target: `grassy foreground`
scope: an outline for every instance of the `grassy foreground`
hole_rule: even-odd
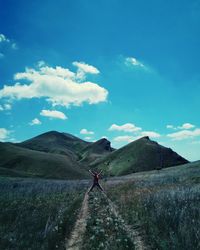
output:
[[[168,249],[183,250],[193,250],[200,249],[200,180],[200,170],[199,166],[191,165],[190,168],[185,168],[166,170],[159,172],[145,173],[142,179],[142,173],[139,179],[130,180],[124,184],[120,184],[110,189],[108,193],[109,197],[116,203],[122,216],[125,220],[127,224],[134,225],[138,225],[141,229],[145,242],[149,249],[168,250]]]
[[[84,190],[80,191],[79,187],[75,188],[72,183],[57,181],[35,181],[24,181],[10,180],[6,178],[1,178],[0,183],[0,211],[0,242],[1,250],[18,249],[22,250],[35,249],[65,249],[65,243],[70,234],[82,201]]]
[[[105,196],[101,193],[97,191],[92,191],[94,192],[89,194],[89,216],[87,220],[86,232],[84,236],[83,245],[82,250],[105,250],[116,249],[121,250],[130,249],[134,250],[134,245],[132,241],[125,231],[123,226],[124,222],[122,219],[117,217],[113,212]]]

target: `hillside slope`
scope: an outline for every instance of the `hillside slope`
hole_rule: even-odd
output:
[[[144,137],[132,142],[125,146],[113,152],[99,161],[92,165],[93,168],[103,169],[105,173],[112,175],[121,175],[128,174],[136,172],[145,171],[173,166],[183,164],[188,162],[188,161],[176,153],[171,149],[160,145],[156,142],[150,140],[149,137]]]
[[[39,151],[51,153],[61,154],[66,155],[72,159],[73,160],[79,160],[79,157],[80,151],[90,144],[90,143],[80,139],[70,134],[57,132],[58,131],[52,131],[45,133],[25,141],[21,143],[17,143],[16,145],[22,147]]]
[[[93,143],[91,143],[83,149],[80,153],[82,158],[80,162],[84,164],[86,164],[90,165],[95,163],[95,161],[99,160],[103,157],[107,156],[109,154],[115,150],[111,147],[111,142],[104,138],[101,139]]]
[[[70,157],[66,155],[62,155],[58,154],[42,152],[16,146],[10,143],[0,143],[0,171],[1,175],[14,176],[21,176],[40,177],[47,178],[70,179],[75,179],[84,178],[87,176],[86,171],[82,169],[80,165]]]

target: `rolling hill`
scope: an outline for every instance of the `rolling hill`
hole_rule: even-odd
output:
[[[80,139],[70,134],[57,132],[58,131],[50,131],[48,132],[40,135],[25,141],[21,143],[17,143],[16,145],[22,147],[39,151],[59,154],[66,155],[72,159],[78,161],[79,157],[80,151],[90,144],[90,143]]]
[[[105,173],[112,175],[121,175],[128,174],[136,172],[154,170],[152,169],[157,169],[188,163],[188,161],[179,155],[171,149],[160,145],[156,142],[149,139],[149,137],[144,137],[132,142],[125,146],[111,153],[94,164],[90,167],[101,169],[103,169]]]
[[[82,168],[80,164],[67,155],[63,155],[59,154],[43,152],[25,148],[14,145],[10,143],[0,143],[0,174],[6,176],[36,177],[46,178],[69,179],[79,179],[87,177],[86,171]]]
[[[81,163],[89,165],[93,164],[98,160],[106,156],[115,150],[111,146],[111,142],[104,138],[101,139],[93,143],[91,143],[83,149],[80,153],[82,158],[80,161]]]
[[[80,179],[90,177],[87,173],[87,168],[94,168],[103,169],[106,175],[121,175],[167,167],[183,164],[188,162],[188,161],[170,149],[162,146],[146,137],[137,140],[117,150],[113,149],[110,142],[104,138],[92,143],[93,142],[87,142],[79,138],[69,134],[55,131],[51,131],[20,143],[0,143],[0,175],[12,176],[52,178],[65,179]]]

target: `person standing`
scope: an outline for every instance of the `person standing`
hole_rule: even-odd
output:
[[[93,177],[93,183],[88,192],[89,193],[92,191],[95,186],[96,186],[102,191],[104,191],[102,187],[99,182],[100,176],[102,172],[102,169],[99,173],[95,171],[94,172],[90,170],[89,171]]]

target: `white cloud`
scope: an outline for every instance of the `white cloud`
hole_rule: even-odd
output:
[[[83,62],[73,62],[72,64],[78,68],[76,75],[76,78],[82,80],[84,80],[86,78],[86,74],[96,74],[100,73],[98,69],[91,65],[89,65]]]
[[[166,125],[166,128],[170,129],[174,129],[174,126],[170,124],[171,125]]]
[[[40,125],[41,123],[41,121],[37,118],[34,119],[28,124],[32,126],[35,125]]]
[[[11,104],[4,104],[4,109],[7,110],[11,110],[12,108]]]
[[[191,129],[195,127],[196,126],[190,123],[185,123],[180,126],[177,126],[177,127],[173,125],[167,125],[166,128],[171,129],[177,130],[178,129],[184,130],[185,129]]]
[[[83,62],[79,62],[75,61],[76,62],[71,63],[78,68],[80,70],[84,71],[86,73],[95,74],[99,74],[100,72],[97,68],[91,65],[87,64]]]
[[[113,137],[113,141],[118,142],[128,142],[129,143],[135,140],[136,139],[132,136],[125,135],[123,136],[118,136],[114,138]]]
[[[76,79],[76,74],[65,68],[58,66],[54,68],[46,66],[43,66],[36,70],[32,68],[26,68],[25,72],[15,74],[14,79],[20,81],[11,86],[4,85],[3,89],[0,90],[0,98],[4,98],[13,99],[19,100],[24,98],[28,99],[35,98],[44,98],[54,106],[59,105],[64,106],[68,106],[72,105],[79,106],[84,103],[95,104],[106,101],[107,99],[108,91],[104,88],[95,83],[86,81],[80,83]],[[24,80],[28,82],[27,84],[20,82],[22,80],[24,83]]]
[[[86,129],[81,129],[80,134],[91,135],[95,134],[94,133],[93,131],[89,131]]]
[[[47,117],[60,119],[64,120],[68,119],[66,115],[62,112],[55,110],[42,110],[40,113],[41,116],[43,116]]]
[[[10,45],[12,49],[17,49],[17,44],[14,42],[10,42],[12,41],[3,34],[0,34],[0,43],[5,43],[9,44],[9,47]],[[1,54],[3,55],[2,52]]]
[[[83,139],[86,140],[92,140],[93,138],[89,136],[87,136]]]
[[[125,60],[126,65],[130,65],[134,66],[143,67],[144,68],[145,67],[144,64],[143,64],[136,59],[137,58],[131,57],[127,57]]]
[[[160,134],[153,131],[142,131],[141,134],[143,136],[148,136],[152,138],[158,138],[162,136]]]
[[[3,42],[8,42],[9,44],[10,40],[3,34],[0,34],[0,43]]]
[[[41,67],[46,66],[46,65],[45,61],[41,60],[37,62],[37,66],[40,68]]]
[[[12,108],[11,104],[7,104],[9,103],[1,105],[0,106],[0,111],[9,110],[13,109]]]
[[[140,131],[141,129],[140,127],[136,127],[134,124],[130,123],[127,123],[122,125],[112,124],[108,130],[111,131],[120,131],[129,132],[133,132]]]
[[[0,141],[3,141],[8,138],[8,137],[10,133],[10,131],[4,128],[0,128]]]
[[[178,127],[180,129],[190,129],[195,127],[196,126],[190,123],[184,123],[183,125]]]
[[[109,140],[108,139],[108,137],[107,136],[103,136],[100,138],[105,139]]]
[[[200,136],[200,129],[197,129],[193,130],[182,130],[175,133],[168,134],[167,136],[171,138],[173,139],[171,140],[181,140],[195,137]]]
[[[68,69],[66,67],[66,69],[59,66],[54,67],[56,68],[45,66],[43,68],[43,65],[40,69],[41,73],[44,75],[60,77],[64,79],[68,79],[67,78],[71,79],[75,77],[75,73],[74,73]],[[38,65],[38,66],[42,64],[41,60]]]

